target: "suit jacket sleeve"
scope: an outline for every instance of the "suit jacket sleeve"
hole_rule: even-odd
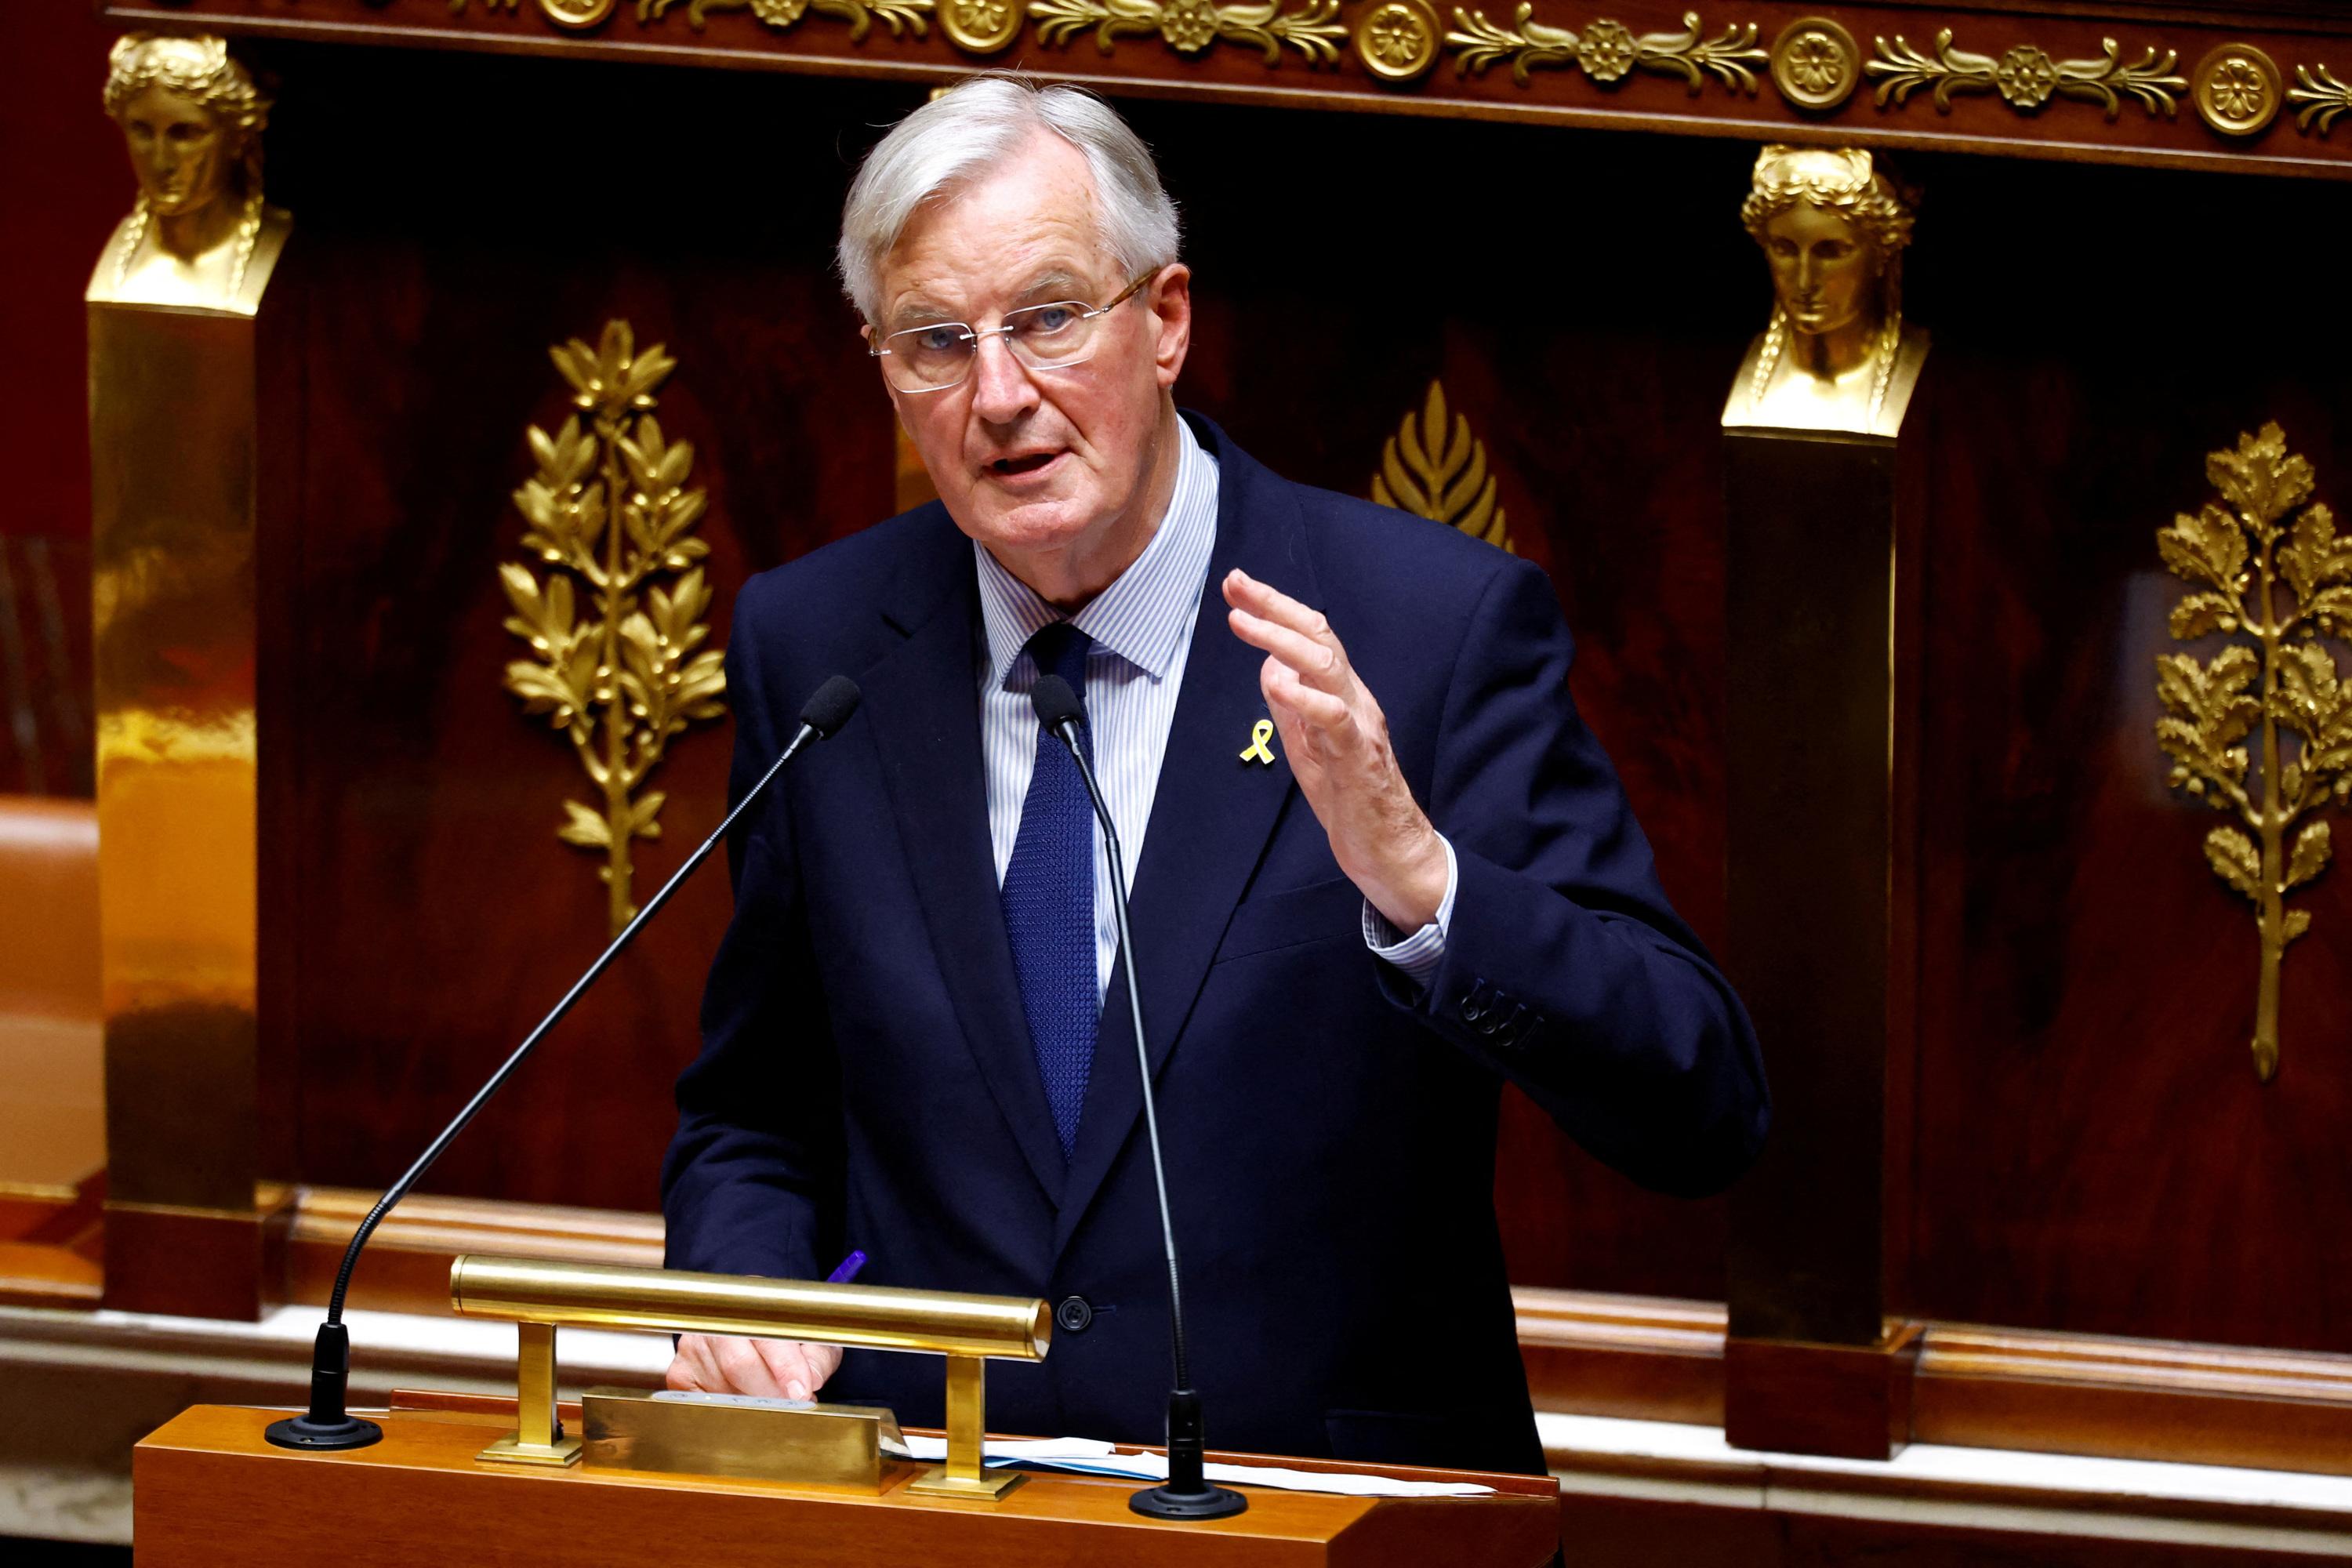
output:
[[[679,1121],[665,1161],[662,1182],[668,1268],[789,1278],[818,1278],[830,1265],[819,1258],[839,1229],[840,1128],[838,1077],[814,966],[786,784],[782,777],[731,834],[728,850],[736,906],[706,987],[700,1019],[702,1050],[675,1086]],[[753,588],[738,599],[726,667],[737,720],[729,800],[738,802],[772,763],[782,742],[778,719],[795,710],[758,658],[761,615]]]
[[[1513,560],[1491,581],[1472,616],[1444,702],[1427,797],[1431,817],[1454,846],[1460,868],[1455,906],[1440,966],[1422,988],[1381,964],[1382,984],[1393,1002],[1517,1083],[1588,1150],[1644,1185],[1686,1195],[1720,1190],[1752,1161],[1769,1124],[1769,1101],[1753,1028],[1730,985],[1670,906],[1656,879],[1650,849],[1603,751],[1579,718],[1568,688],[1572,645],[1549,580],[1533,565]]]

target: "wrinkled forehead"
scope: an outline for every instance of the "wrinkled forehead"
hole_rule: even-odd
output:
[[[1116,270],[1097,222],[1091,172],[1081,152],[1048,133],[1033,139],[995,165],[919,206],[882,263],[879,282],[884,323],[894,326],[928,319],[961,319],[1051,299],[1090,299]]]

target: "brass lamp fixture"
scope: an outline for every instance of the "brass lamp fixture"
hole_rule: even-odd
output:
[[[1042,1361],[1049,1348],[1052,1319],[1045,1300],[850,1284],[819,1283],[464,1254],[453,1261],[450,1289],[457,1314],[516,1321],[519,1332],[519,1426],[478,1456],[485,1460],[562,1466],[580,1459],[583,1439],[564,1434],[556,1415],[555,1331],[560,1326],[787,1338],[874,1349],[945,1355],[947,1460],[908,1486],[916,1493],[993,1501],[1021,1483],[1018,1473],[988,1474],[982,1467],[984,1359]],[[840,1406],[776,1411],[778,1419],[813,1428],[840,1426]],[[870,1447],[879,1428],[868,1422],[865,1440]]]

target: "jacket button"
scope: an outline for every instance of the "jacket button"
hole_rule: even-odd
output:
[[[1055,1318],[1057,1324],[1064,1331],[1074,1333],[1082,1332],[1091,1324],[1094,1313],[1090,1305],[1083,1297],[1073,1295],[1063,1300],[1055,1310]]]

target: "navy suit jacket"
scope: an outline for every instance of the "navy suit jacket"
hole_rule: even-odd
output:
[[[1648,845],[1567,689],[1571,645],[1548,578],[1527,563],[1432,522],[1278,479],[1205,420],[1186,416],[1221,463],[1218,536],[1132,892],[1133,941],[1185,1290],[1191,1363],[1214,1447],[1502,1469],[1541,1470],[1492,1201],[1498,1093],[1516,1081],[1586,1148],[1645,1185],[1685,1194],[1718,1190],[1754,1157],[1769,1114],[1754,1036],[1739,1003],[1657,885]],[[1026,1031],[992,868],[975,680],[979,608],[971,543],[935,502],[754,577],[738,600],[727,665],[738,730],[731,786],[740,796],[788,736],[800,703],[827,675],[845,670],[864,689],[858,717],[793,765],[730,846],[737,908],[707,985],[701,1056],[678,1079],[679,1126],[663,1173],[671,1268],[820,1279],[850,1247],[869,1254],[862,1282],[1083,1300],[1091,1321],[1057,1331],[1046,1361],[990,1369],[991,1429],[1161,1441],[1171,1365],[1166,1276],[1124,979],[1113,976],[1073,1157],[1065,1164]],[[1361,901],[1287,770],[1240,759],[1260,717],[1259,655],[1227,627],[1218,583],[1234,565],[1324,611],[1386,714],[1402,770],[1459,858],[1458,894],[1443,964],[1423,991],[1372,956],[1360,931]],[[940,1422],[943,1374],[934,1357],[850,1351],[827,1397],[889,1404],[909,1423]]]

